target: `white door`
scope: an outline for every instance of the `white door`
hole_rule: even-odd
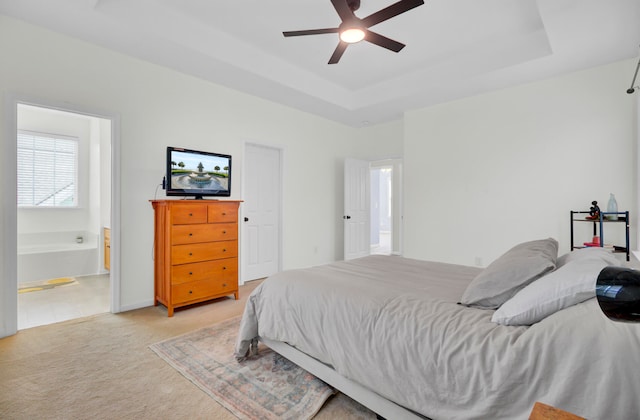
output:
[[[280,245],[281,185],[281,149],[252,144],[246,144],[244,163],[244,202],[242,206],[243,223],[242,252],[242,282],[266,277],[280,271]]]
[[[369,255],[370,251],[370,167],[368,161],[347,158],[345,161],[344,195],[344,213],[343,217],[344,223],[344,259],[347,260]]]

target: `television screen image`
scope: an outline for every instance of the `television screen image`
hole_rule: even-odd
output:
[[[204,196],[230,196],[231,184],[231,156],[223,154],[169,147],[167,151],[167,195],[195,196],[197,198]]]

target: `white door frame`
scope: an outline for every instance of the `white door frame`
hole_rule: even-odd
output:
[[[3,180],[5,187],[2,208],[3,217],[1,230],[2,238],[2,278],[0,282],[0,338],[15,334],[17,330],[17,223],[17,164],[16,160],[17,152],[16,138],[17,134],[17,106],[22,104],[86,115],[111,120],[111,233],[110,302],[111,313],[116,313],[121,311],[120,234],[120,120],[119,115],[78,105],[29,97],[12,93],[7,93],[4,100],[5,114],[5,143],[1,160],[3,168]]]
[[[280,146],[252,141],[244,141],[243,146],[243,168],[246,168],[247,161],[247,155],[246,150],[248,146],[253,146],[273,149],[279,152],[280,171],[279,175],[280,179],[280,199],[278,205],[278,229],[277,233],[278,237],[278,251],[277,268],[278,272],[282,271],[283,263],[283,220],[284,198],[285,194],[284,185],[285,149]],[[244,208],[241,206],[239,223],[241,243],[245,241],[244,216]],[[239,275],[239,284],[242,285],[247,281],[244,276],[244,260],[241,252],[240,254]],[[242,193],[243,199],[246,191],[246,177],[242,176]],[[240,243],[240,250],[247,244]]]

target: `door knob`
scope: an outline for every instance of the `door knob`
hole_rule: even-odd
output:
[[[244,222],[248,222],[249,220],[249,218],[248,217],[244,217]]]

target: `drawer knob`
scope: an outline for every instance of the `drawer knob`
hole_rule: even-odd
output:
[[[228,268],[225,266],[224,265],[222,269],[225,270]]]
[[[189,290],[189,294],[192,294],[194,292],[191,290]]]
[[[222,215],[225,216],[226,216],[226,212],[223,212]]]
[[[223,230],[222,233],[225,234],[226,234],[226,230]]]
[[[227,251],[226,248],[221,250],[223,251],[221,252],[226,252]]]
[[[190,256],[194,255],[190,252],[189,255]]]
[[[193,213],[189,213],[190,218],[192,215],[193,217]]]
[[[194,274],[191,272],[189,272],[190,277],[192,275]]]
[[[189,233],[189,237],[192,237],[193,235],[193,233]]]
[[[227,284],[225,283],[222,284],[223,287],[227,287]]]

